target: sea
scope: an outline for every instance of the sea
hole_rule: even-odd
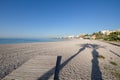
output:
[[[25,43],[29,43],[42,42],[51,42],[64,41],[65,39],[51,38],[45,38],[35,39],[21,38],[0,38],[0,44],[16,44]]]

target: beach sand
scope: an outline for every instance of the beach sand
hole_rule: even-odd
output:
[[[64,41],[56,42],[48,42],[32,43],[14,44],[4,44],[6,45],[1,44],[0,47],[0,78],[2,78],[14,70],[18,68],[24,63],[36,56],[38,55],[42,56],[44,55],[48,56],[48,55],[52,56],[56,56],[60,55],[62,56],[62,60],[61,65],[60,72],[59,76],[60,80],[102,80],[100,79],[109,80],[120,80],[120,77],[115,75],[116,73],[114,72],[120,72],[120,47],[107,43],[94,40],[81,40],[77,39],[77,40]],[[105,59],[100,59],[96,56],[101,55],[105,57]],[[117,63],[117,65],[116,66],[111,64],[110,61]]]

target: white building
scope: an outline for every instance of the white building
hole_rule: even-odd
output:
[[[75,38],[75,36],[73,35],[70,36],[67,37],[71,39]]]
[[[109,30],[105,30],[101,31],[102,34],[106,34],[110,32]]]

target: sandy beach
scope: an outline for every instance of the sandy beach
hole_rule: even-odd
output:
[[[60,72],[59,76],[60,80],[120,80],[120,47],[107,43],[99,41],[93,40],[79,40],[74,39],[76,40],[65,41],[55,42],[48,42],[32,43],[14,44],[4,44],[6,45],[0,44],[0,79],[1,79],[11,72],[18,68],[22,66],[22,64],[26,62],[36,56],[48,56],[48,55],[52,56],[56,56],[60,55],[62,56],[62,60],[61,65]],[[101,55],[105,58],[98,58],[99,55]],[[115,62],[117,65],[112,64],[109,62]]]

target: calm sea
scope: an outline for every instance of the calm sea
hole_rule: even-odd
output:
[[[11,38],[0,38],[0,44],[12,44],[23,43],[27,43],[40,42],[50,42],[63,41],[65,39],[60,39],[52,38],[48,38],[34,39],[17,39],[13,38],[15,39]]]

